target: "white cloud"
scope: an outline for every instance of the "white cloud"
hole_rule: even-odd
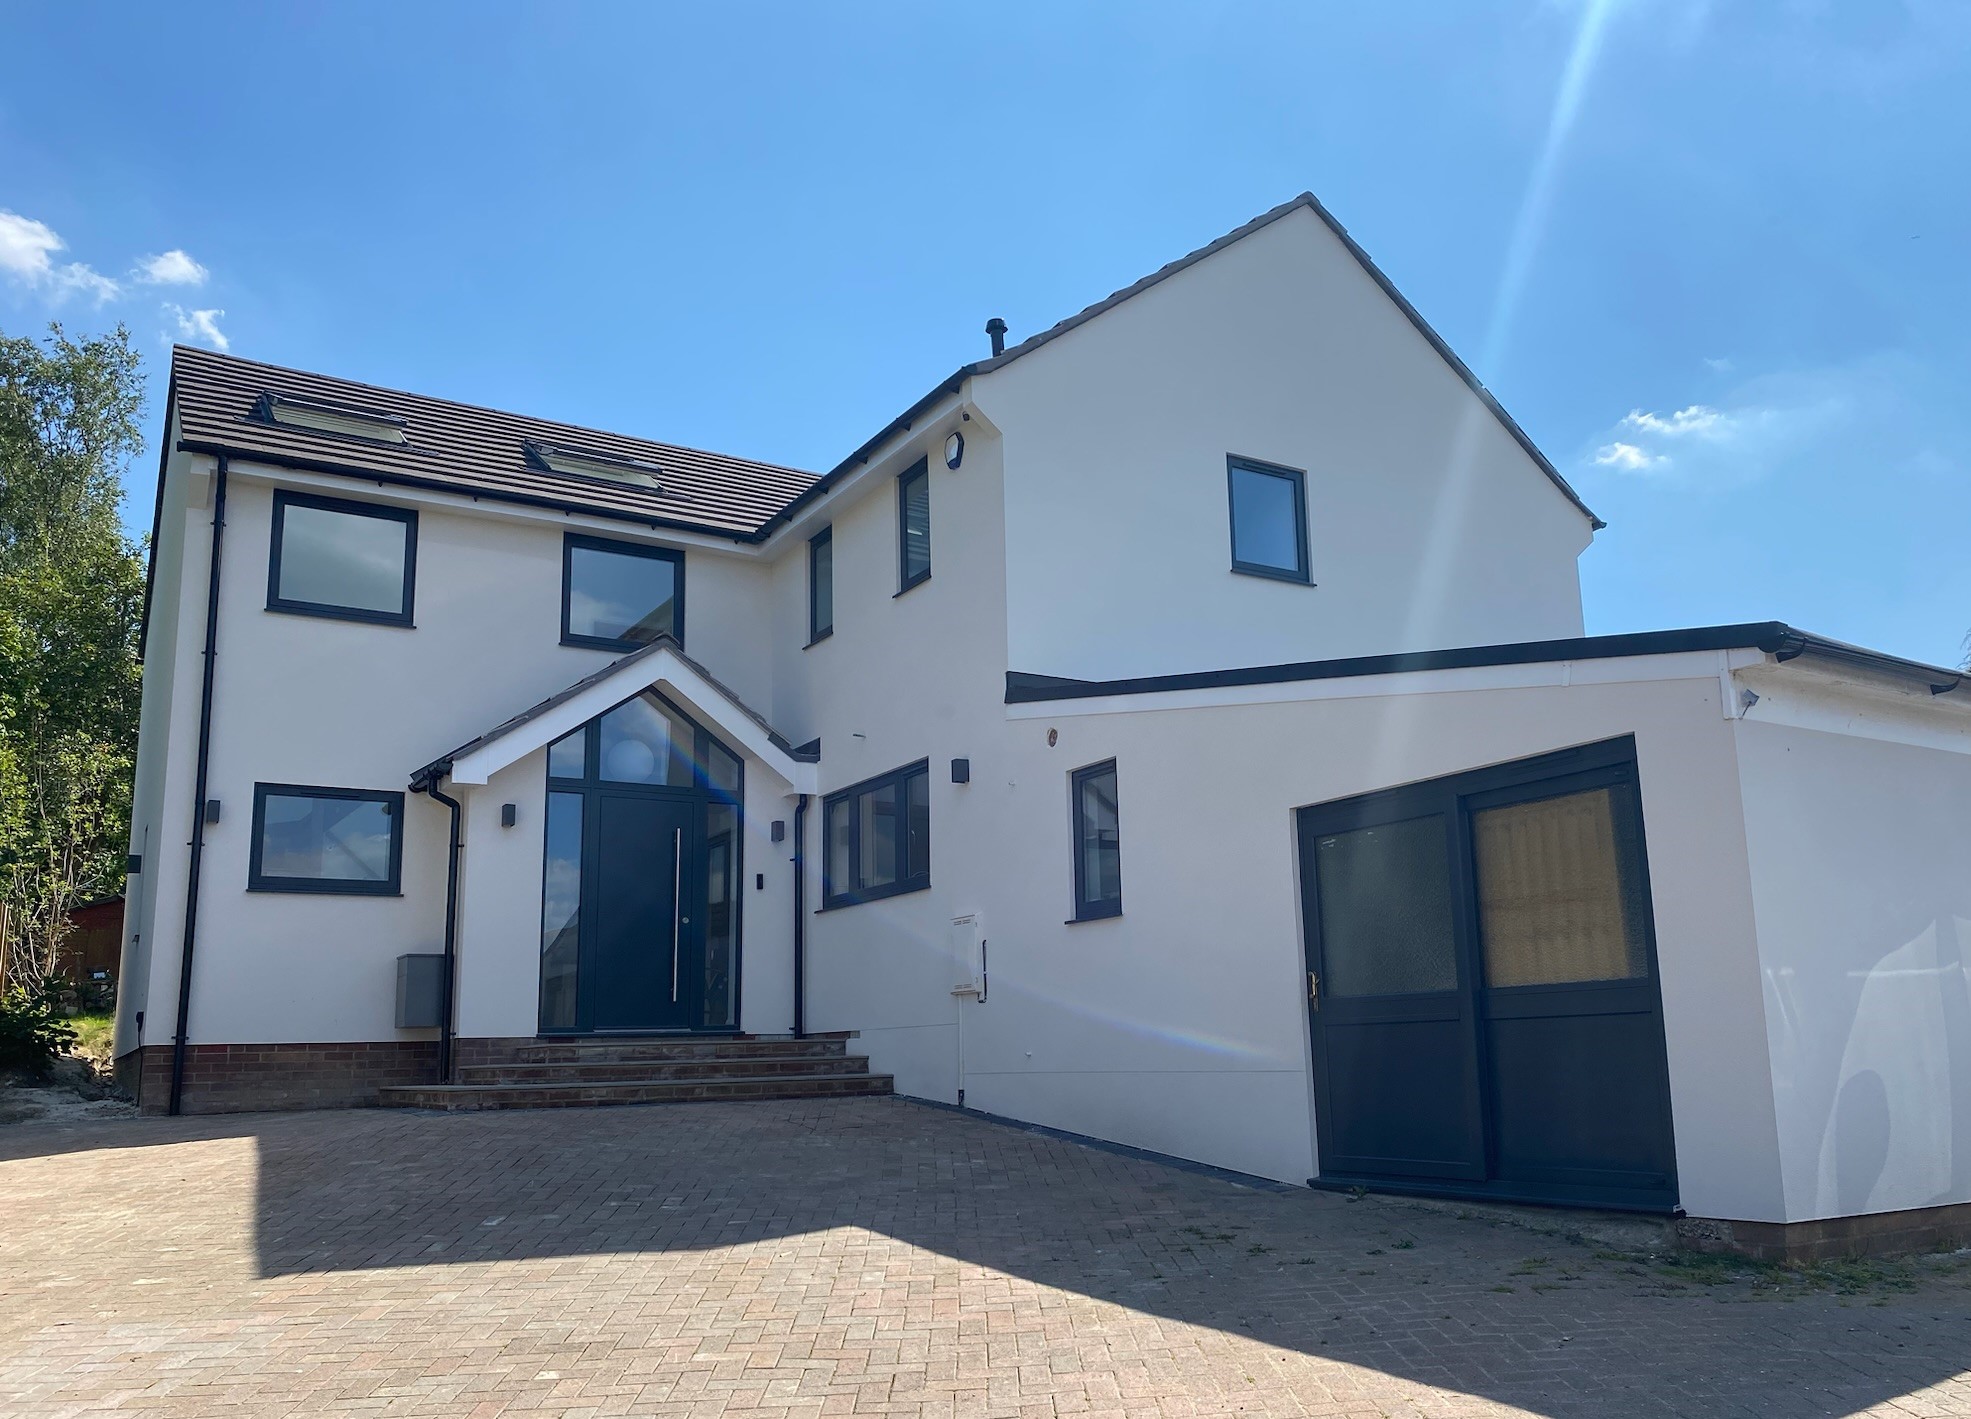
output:
[[[1704,357],[1703,362],[1706,367],[1714,373],[1723,374],[1730,374],[1734,368],[1734,362],[1728,357]]]
[[[1701,405],[1692,405],[1665,416],[1634,408],[1621,422],[1619,427],[1635,432],[1675,439],[1690,435],[1714,438],[1727,436],[1732,432],[1736,421],[1716,409]]]
[[[209,274],[206,268],[181,249],[173,249],[160,254],[140,258],[132,275],[143,284],[199,286],[206,281]]]
[[[162,308],[175,319],[179,338],[190,341],[202,341],[223,352],[229,348],[229,339],[218,329],[217,320],[225,316],[224,309],[186,310],[178,305],[167,303]]]
[[[1649,454],[1635,444],[1624,442],[1613,442],[1599,448],[1592,459],[1597,466],[1612,467],[1625,472],[1639,472],[1665,460],[1659,455]]]
[[[48,291],[57,302],[75,292],[93,297],[98,305],[120,293],[120,284],[82,263],[54,264],[54,255],[66,249],[66,243],[48,225],[0,208],[0,272],[29,287]]]

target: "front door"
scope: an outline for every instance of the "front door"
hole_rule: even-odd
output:
[[[1670,1105],[1633,743],[1625,739],[1299,811],[1299,831],[1322,1181],[1377,1181],[1424,1191],[1667,1209],[1676,1201]]]
[[[585,909],[593,919],[591,1029],[655,1031],[691,1029],[699,1020],[699,985],[704,973],[702,915],[696,904],[700,874],[698,855],[704,836],[701,803],[691,799],[601,791],[594,796],[593,867]]]

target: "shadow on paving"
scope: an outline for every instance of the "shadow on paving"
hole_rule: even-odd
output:
[[[818,1103],[666,1105],[610,1109],[441,1115],[387,1111],[242,1116],[0,1131],[0,1161],[86,1149],[160,1147],[199,1140],[252,1138],[257,1154],[254,1254],[261,1276],[544,1258],[682,1254],[857,1229],[1063,1292],[1545,1414],[1847,1414],[1950,1379],[1971,1366],[1971,1292],[1962,1269],[1911,1272],[1914,1279],[1855,1295],[1828,1294],[1735,1267],[1669,1267],[1437,1208],[1252,1184],[917,1104],[891,1099]],[[844,1245],[845,1259],[816,1264],[838,1290],[905,1283],[858,1269],[856,1246]]]

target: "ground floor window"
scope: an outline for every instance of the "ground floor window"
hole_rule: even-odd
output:
[[[928,761],[920,761],[828,796],[824,801],[824,907],[834,908],[925,889],[930,885],[929,844]]]
[[[404,796],[402,792],[261,783],[255,786],[248,888],[253,891],[383,895],[399,894]]]
[[[1074,771],[1071,776],[1074,822],[1074,846],[1075,920],[1089,920],[1121,915],[1120,850],[1116,763],[1112,760]]]

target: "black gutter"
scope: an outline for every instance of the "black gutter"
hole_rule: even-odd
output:
[[[446,494],[475,501],[500,502],[634,524],[655,530],[689,532],[750,545],[765,540],[761,531],[741,531],[603,506],[499,489],[466,486],[394,472],[196,440],[181,440],[176,446],[179,451],[237,458],[265,465]]]
[[[1164,692],[1289,683],[1412,672],[1733,649],[1756,649],[1784,662],[1806,654],[1926,682],[1933,694],[1948,693],[1963,684],[1962,673],[1871,651],[1804,632],[1778,621],[1471,647],[1096,681],[1086,681],[1008,671],[1004,703],[1020,704]]]
[[[444,926],[438,1083],[451,1084],[453,1072],[456,956],[456,936],[459,868],[461,849],[461,803],[441,791],[438,786],[441,776],[450,769],[447,763],[442,771],[422,773],[411,785],[412,792],[421,792],[448,808],[450,817],[446,899]]]
[[[796,1039],[805,1039],[805,821],[809,803],[809,794],[803,793],[798,797],[793,820],[794,849],[793,854],[794,881],[793,904],[794,1002],[793,1031]]]
[[[229,464],[223,455],[218,458],[213,491],[213,511],[200,710],[186,904],[168,1108],[169,1115],[180,1115],[187,1053],[190,997],[206,819],[215,670],[217,619],[220,601],[223,538]]]

